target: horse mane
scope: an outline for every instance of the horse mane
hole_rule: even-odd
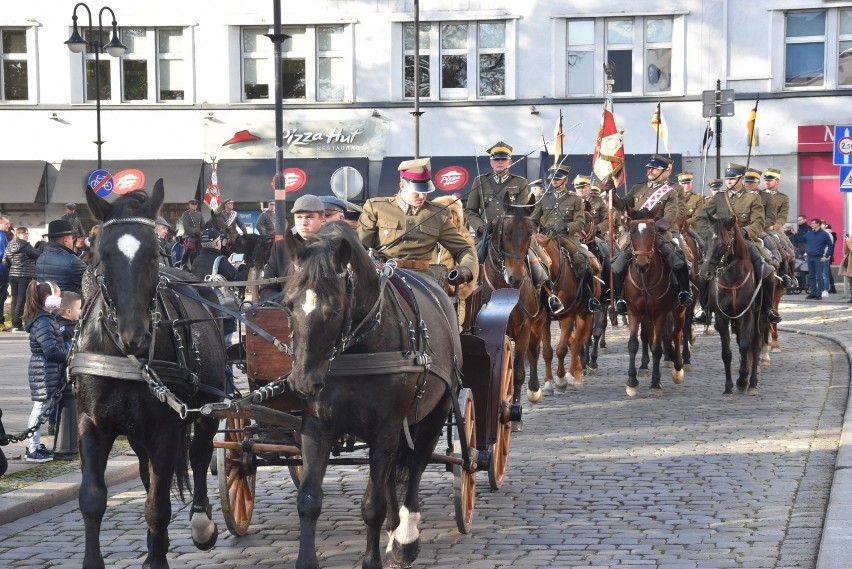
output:
[[[651,211],[645,208],[641,208],[643,209],[635,210],[630,216],[630,220],[643,220],[652,219]]]
[[[145,215],[149,215],[145,207],[150,198],[146,190],[140,189],[128,193],[118,198],[112,205],[111,218],[117,219],[127,217],[136,217]]]
[[[750,256],[745,238],[739,230],[739,224],[737,219],[732,217],[726,217],[715,220],[714,229],[717,234],[730,233],[733,240],[733,251],[736,257],[742,259],[750,259]]]

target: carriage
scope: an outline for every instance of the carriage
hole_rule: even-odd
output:
[[[215,455],[211,469],[217,477],[222,511],[229,532],[239,537],[248,531],[254,508],[256,471],[261,466],[286,466],[297,489],[302,478],[300,423],[306,401],[290,388],[286,380],[292,368],[292,355],[277,346],[273,339],[290,337],[289,322],[278,307],[254,305],[242,310],[242,343],[231,350],[231,361],[246,372],[249,391],[227,402],[206,405],[201,412],[220,420],[220,431],[214,443]],[[446,445],[442,452],[434,452],[430,462],[442,465],[453,475],[455,517],[458,530],[465,534],[470,531],[475,507],[475,486],[477,472],[486,471],[490,490],[499,490],[506,476],[511,440],[511,422],[521,420],[520,404],[512,404],[513,386],[513,366],[511,344],[506,332],[509,315],[517,302],[518,291],[511,289],[498,290],[484,303],[482,287],[478,286],[465,304],[460,336],[463,358],[463,386],[458,395],[458,413],[451,411],[446,421]],[[334,443],[330,464],[347,465],[370,464],[364,452],[368,445],[347,435]],[[348,365],[359,365],[354,357],[329,370],[329,376],[346,376]]]

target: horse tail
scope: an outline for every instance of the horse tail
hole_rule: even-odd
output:
[[[175,455],[174,459],[175,469],[173,479],[173,486],[177,491],[181,501],[185,501],[185,494],[187,491],[192,492],[192,484],[189,472],[189,445],[190,437],[188,436],[191,423],[178,430],[178,436],[179,438],[178,443],[175,447]]]

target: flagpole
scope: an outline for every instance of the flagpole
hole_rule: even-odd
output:
[[[612,267],[612,260],[614,256],[614,231],[613,194],[616,190],[614,183],[613,191],[608,192],[608,235],[609,257],[610,261],[609,266],[609,294],[611,318],[614,326],[617,325],[617,317],[615,317],[614,278]],[[614,120],[614,110],[612,106],[613,101],[614,71],[613,67],[604,64],[605,108],[606,109],[608,102],[613,114],[613,122]],[[626,162],[626,154],[622,166],[623,177],[626,179],[626,174],[624,169]],[[612,171],[608,176],[612,179]]]
[[[704,133],[702,139],[702,173],[701,196],[704,197],[704,188],[706,184],[706,178],[707,160],[710,144],[709,144],[712,139],[712,131],[710,128],[710,119],[708,118]],[[711,133],[709,139],[707,133]]]
[[[656,133],[655,154],[659,154],[659,149],[660,131],[662,127],[661,108],[661,103],[659,99],[658,100],[656,115],[656,122],[655,129]]]
[[[746,164],[746,168],[747,170],[750,164],[750,159],[752,155],[752,149],[754,145],[754,140],[756,127],[757,111],[759,103],[759,94],[758,92],[756,99],[755,105],[753,110],[754,112],[754,121],[751,126],[751,131],[749,134],[748,148],[748,152]]]

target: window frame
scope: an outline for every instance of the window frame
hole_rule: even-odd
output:
[[[783,63],[781,77],[784,90],[821,90],[827,88],[828,80],[828,68],[827,61],[830,57],[828,53],[829,39],[829,15],[827,9],[808,9],[804,10],[792,10],[785,13],[783,28],[783,46],[782,55]],[[820,84],[816,85],[788,85],[787,78],[787,51],[789,45],[794,45],[813,44],[821,42],[823,49],[822,74],[822,80]],[[824,21],[823,34],[816,36],[802,36],[788,37],[788,18],[789,14],[798,13],[815,13],[821,11],[824,15]]]
[[[852,41],[852,34],[840,35],[840,12],[852,12],[852,7],[846,6],[831,7],[827,6],[820,6],[797,9],[782,9],[773,11],[773,28],[777,31],[773,34],[774,44],[782,48],[773,51],[779,55],[772,58],[773,77],[771,87],[774,92],[802,92],[852,89],[852,84],[844,85],[839,84],[839,46],[841,41]],[[792,13],[811,12],[825,11],[825,36],[808,36],[796,37],[794,43],[805,43],[819,37],[824,37],[824,54],[823,85],[786,86],[786,66],[787,62],[786,47],[788,42],[787,33],[787,23],[788,15]]]
[[[36,101],[36,77],[35,56],[33,48],[36,44],[34,40],[34,28],[30,26],[23,26],[5,25],[0,28],[0,105],[30,104]],[[23,61],[26,65],[27,97],[23,99],[5,99],[5,88],[5,61]],[[4,53],[2,46],[2,36],[6,31],[24,32],[24,38],[26,51],[22,53]]]

